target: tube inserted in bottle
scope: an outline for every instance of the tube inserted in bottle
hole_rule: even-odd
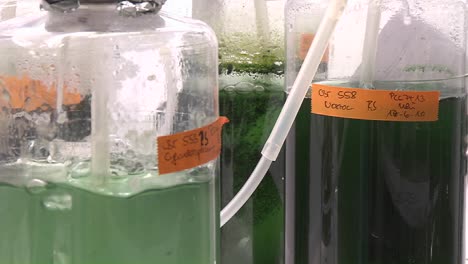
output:
[[[368,12],[367,19],[365,36],[363,48],[361,67],[361,72],[360,85],[362,88],[371,89],[373,88],[373,84],[375,72],[375,68],[377,49],[378,36],[380,23],[381,14],[380,7],[380,0],[369,0]]]
[[[110,173],[110,160],[109,127],[108,99],[109,95],[108,92],[109,84],[106,80],[105,74],[95,81],[92,93],[91,117],[92,121],[91,134],[92,149],[91,168],[91,173],[97,185],[104,182]]]
[[[324,53],[325,53],[329,41],[339,19],[346,5],[347,0],[334,0],[330,2],[322,22],[319,27],[315,38],[309,50],[284,106],[268,140],[262,152],[263,156],[250,177],[246,183],[226,207],[221,211],[221,226],[228,222],[248,200],[258,186],[265,175],[272,162],[276,160],[290,130],[304,98],[316,73]]]

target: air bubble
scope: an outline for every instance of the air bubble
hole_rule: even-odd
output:
[[[53,255],[53,264],[67,264],[71,263],[70,258],[66,253],[59,251],[54,250]]]
[[[228,86],[223,89],[227,92],[234,92],[235,91],[235,87],[233,86]]]
[[[265,89],[263,86],[257,85],[254,87],[254,91],[259,92],[263,92]]]
[[[254,91],[254,87],[255,87],[252,83],[246,82],[240,82],[235,86],[236,90],[236,91],[241,92],[249,92]]]
[[[53,211],[64,211],[71,210],[72,208],[72,197],[70,194],[66,193],[56,193],[48,196],[43,199],[43,206],[47,209]]]

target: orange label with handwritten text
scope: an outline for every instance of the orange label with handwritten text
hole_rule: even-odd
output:
[[[225,117],[220,117],[218,120],[211,124],[197,129],[171,135],[159,137],[157,138],[158,150],[158,156],[159,170],[160,174],[166,174],[181,171],[199,166],[215,159],[221,154],[221,133],[223,125],[230,121]]]
[[[300,59],[304,60],[315,37],[315,34],[307,33],[306,34],[302,34],[300,40],[299,44],[298,55]],[[329,49],[327,48],[324,55],[322,59],[322,62],[328,62],[329,58]]]
[[[38,80],[34,80],[26,76],[21,77],[13,76],[0,76],[0,91],[6,96],[0,97],[0,107],[7,107],[15,109],[23,109],[27,111],[34,111],[46,107],[56,107],[58,95],[57,90],[57,85],[53,84],[49,86]],[[67,87],[63,87],[63,105],[70,105],[79,104],[82,100],[81,95],[77,92],[72,91]]]
[[[422,122],[438,121],[440,91],[401,91],[360,89],[339,87],[317,84],[312,84],[312,113],[321,115],[366,120]]]

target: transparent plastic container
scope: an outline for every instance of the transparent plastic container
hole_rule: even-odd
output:
[[[219,88],[220,92],[220,114],[231,119],[223,131],[223,147],[221,157],[221,188],[222,206],[227,205],[245,183],[260,159],[262,149],[272,129],[284,103],[284,36],[283,23],[284,1],[244,0],[223,1],[219,0],[194,0],[192,5],[194,17],[205,21],[214,29],[220,42]],[[222,264],[240,263],[251,264],[265,263],[274,264],[284,263],[284,152],[272,166],[257,190],[243,208],[221,228]]]
[[[0,21],[7,20],[13,18],[17,16],[21,16],[37,12],[41,11],[39,10],[40,0],[0,0]]]
[[[140,3],[116,2],[94,4],[83,1],[80,7],[72,1],[43,5],[50,11],[3,22],[0,26],[0,49],[3,55],[0,64],[1,111],[0,118],[0,263],[21,264],[56,263],[78,264],[91,263],[165,263],[216,263],[219,239],[218,161],[214,160],[193,168],[169,174],[159,174],[157,138],[206,126],[218,119],[217,41],[210,28],[201,22],[158,14],[158,1]]]
[[[16,15],[16,8],[17,10],[16,2],[14,1],[0,1],[0,21],[2,21],[10,19],[15,17]]]
[[[409,263],[416,264],[445,263],[454,264],[463,263],[464,182],[466,171],[466,123],[467,117],[465,69],[466,51],[466,22],[465,2],[456,0],[440,1],[400,0],[382,1],[350,0],[330,43],[326,73],[318,75],[311,89],[313,98],[316,84],[342,87],[339,89],[358,88],[357,92],[382,90],[400,92],[415,92],[440,91],[437,121],[404,121],[391,119],[380,121],[363,118],[346,118],[315,114],[311,114],[311,94],[305,99],[288,140],[286,164],[287,170],[287,200],[287,246],[295,250],[287,257],[287,263],[372,264]],[[312,32],[299,21],[305,16],[309,19],[320,20],[320,7],[329,1],[289,0],[286,20],[287,50],[287,90],[291,87],[301,61],[296,47],[302,45],[296,36]],[[397,111],[403,113],[412,113],[403,103]]]

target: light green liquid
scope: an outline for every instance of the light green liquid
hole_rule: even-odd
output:
[[[216,246],[215,232],[216,221],[214,201],[214,181],[197,182],[158,190],[152,189],[127,196],[104,195],[106,186],[100,189],[99,193],[76,187],[77,183],[49,183],[43,187],[40,180],[27,180],[24,188],[17,184],[0,184],[0,264],[162,264],[201,264],[214,263]],[[112,190],[118,185],[119,180],[114,180]],[[123,185],[127,185],[129,181],[121,180]],[[43,175],[32,175],[38,177]]]

